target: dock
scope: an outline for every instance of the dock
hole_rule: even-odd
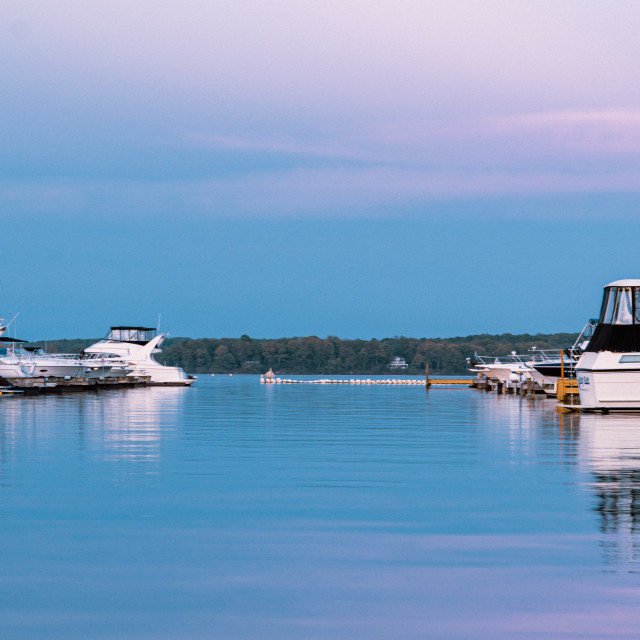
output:
[[[150,380],[150,376],[99,378],[75,377],[36,377],[0,378],[0,395],[20,394],[31,395],[52,392],[66,392],[108,389],[125,389],[146,386]]]

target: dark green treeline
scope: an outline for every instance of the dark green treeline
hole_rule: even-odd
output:
[[[410,368],[397,373],[422,374],[428,361],[431,373],[448,375],[465,374],[468,368],[466,358],[475,355],[506,355],[513,351],[526,354],[534,345],[539,349],[559,349],[571,346],[578,334],[559,333],[555,334],[490,335],[486,334],[444,339],[437,339],[397,337],[378,340],[344,340],[331,336],[324,339],[313,336],[275,339],[255,339],[245,335],[239,338],[204,339],[168,338],[163,346],[163,352],[156,357],[162,364],[182,366],[188,373],[264,373],[270,368],[281,374],[390,374],[388,364],[396,357],[404,358]],[[97,340],[79,339],[32,343],[53,352],[79,352]]]

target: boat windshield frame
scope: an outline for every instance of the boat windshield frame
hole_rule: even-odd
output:
[[[640,286],[611,286],[605,288],[601,309],[599,324],[614,325],[640,325]]]
[[[153,328],[136,326],[115,326],[110,328],[110,330],[106,337],[106,340],[117,342],[132,343],[140,345],[145,345],[157,336],[157,329]]]

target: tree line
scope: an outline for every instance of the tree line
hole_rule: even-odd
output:
[[[270,369],[279,374],[392,374],[388,366],[395,357],[404,359],[409,369],[394,371],[398,373],[417,374],[423,373],[428,362],[430,373],[448,375],[466,374],[468,370],[467,359],[477,354],[493,356],[506,355],[514,351],[525,355],[534,346],[538,349],[558,349],[570,347],[578,336],[572,333],[538,334],[506,334],[496,335],[483,334],[461,337],[432,339],[399,337],[365,340],[343,340],[334,336],[323,338],[314,336],[272,339],[257,339],[244,335],[239,338],[168,338],[162,346],[163,352],[155,357],[163,364],[180,366],[189,373],[263,373]],[[32,343],[54,353],[79,353],[84,348],[96,342],[96,339],[75,339]]]

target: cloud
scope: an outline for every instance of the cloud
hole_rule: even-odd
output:
[[[329,139],[316,144],[289,136],[254,138],[215,134],[188,134],[184,137],[185,143],[209,149],[238,152],[257,152],[270,154],[285,155],[308,156],[322,158],[347,159],[369,161],[373,159],[371,155],[364,150],[358,148],[358,142],[354,140],[349,141],[344,139],[338,140]]]
[[[426,171],[388,166],[364,168],[350,167],[319,169],[293,169],[274,172],[264,171],[223,178],[193,181],[138,182],[124,181],[53,181],[21,183],[0,182],[0,210],[27,215],[86,216],[106,218],[125,218],[131,215],[153,218],[159,216],[166,219],[209,217],[395,217],[407,208],[432,216],[438,203],[500,197],[520,197],[577,194],[640,194],[640,169],[608,174],[551,172],[483,171]],[[558,210],[548,213],[558,217]]]
[[[637,3],[620,0],[613,20],[610,8],[574,0],[561,3],[455,0],[451,3],[317,0],[301,3],[288,0],[187,0],[183,3],[62,1],[51,6],[28,0],[7,5],[5,39],[0,38],[1,75],[7,88],[0,133],[1,207],[10,211],[106,215],[187,212],[191,215],[372,215],[440,201],[495,196],[586,193],[636,193],[640,188],[640,84],[637,80]]]
[[[395,121],[369,121],[354,125],[350,122],[328,131],[310,127],[302,134],[275,133],[258,137],[212,133],[192,133],[184,137],[185,144],[215,150],[278,155],[292,155],[351,160],[374,164],[411,165],[428,164],[432,169],[457,167],[479,172],[484,168],[492,169],[526,167],[533,160],[538,167],[541,160],[546,160],[552,168],[578,160],[599,161],[603,168],[616,156],[628,163],[634,154],[640,156],[640,110],[609,109],[597,111],[558,111],[475,118]],[[569,164],[564,168],[570,172]]]
[[[500,136],[535,137],[543,136],[544,142],[555,150],[564,149],[568,151],[602,155],[615,154],[640,154],[640,109],[605,109],[603,110],[566,110],[525,114],[493,119],[485,129],[486,133]]]

